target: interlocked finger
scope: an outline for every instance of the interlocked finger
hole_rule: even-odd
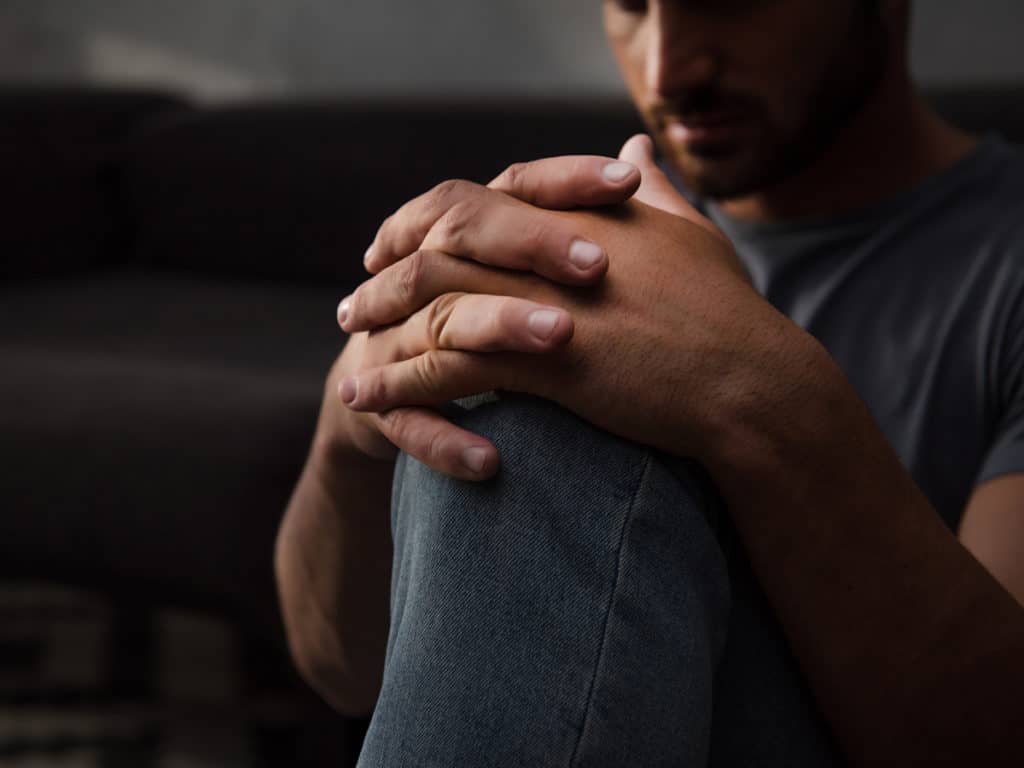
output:
[[[604,249],[579,234],[579,223],[565,215],[531,206],[497,192],[489,191],[491,197],[458,203],[448,210],[427,233],[421,245],[424,249],[440,251],[487,265],[507,269],[533,272],[555,282],[570,285],[587,285],[604,275],[608,265]]]
[[[459,350],[469,352],[516,352],[539,353],[548,352],[568,342],[573,332],[573,322],[570,314],[562,309],[512,297],[480,294],[445,294],[415,314],[400,327],[405,338],[399,345],[402,350],[409,352],[408,357],[433,349]]]
[[[547,289],[539,278],[519,273],[513,273],[484,266],[437,251],[419,250],[410,256],[386,268],[359,286],[352,295],[343,299],[338,308],[338,319],[342,329],[349,333],[374,329],[405,319],[444,293],[460,292],[498,293],[515,296],[531,290],[538,291]]]
[[[568,209],[609,205],[623,202],[635,193],[641,181],[640,172],[629,162],[596,156],[577,155],[548,158],[511,165],[488,185],[489,188],[504,192],[518,199],[539,207],[553,209]]]
[[[435,406],[463,397],[499,388],[517,391],[516,381],[523,375],[503,356],[483,356],[472,353],[450,350],[433,350],[411,358],[386,365],[365,369],[345,379],[341,387],[342,400],[352,410],[381,413],[400,406]]]
[[[371,333],[369,343],[386,353],[375,360],[377,364],[391,363],[411,358],[432,350],[446,349],[480,353],[505,352],[546,353],[564,346],[572,338],[574,327],[571,316],[563,309],[513,297],[455,293],[442,295],[402,323]]]
[[[447,180],[403,205],[383,222],[364,258],[364,265],[371,273],[375,273],[418,250],[423,239],[438,220],[452,207],[464,202],[477,200],[487,191],[485,187],[465,180]]]
[[[376,417],[382,435],[401,450],[435,470],[447,475],[467,480],[482,480],[493,475],[499,464],[498,452],[493,444],[481,437],[458,427],[447,420],[437,412],[427,408],[403,407],[385,412]]]
[[[577,223],[563,215],[527,204],[501,192],[465,182],[447,182],[406,205],[382,224],[366,258],[367,270],[376,273],[418,251],[438,251],[504,269],[531,271],[559,283],[571,285],[591,284],[602,277],[607,269],[607,256],[602,248],[580,234]]]

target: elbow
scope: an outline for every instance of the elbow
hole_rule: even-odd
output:
[[[326,653],[301,642],[295,642],[289,636],[289,649],[296,668],[303,680],[334,710],[345,717],[364,718],[372,714],[380,689],[379,677],[374,675],[357,676],[352,674],[338,654]]]
[[[380,656],[379,663],[361,663],[355,660],[368,654],[351,653],[347,650],[339,634],[320,610],[312,593],[304,584],[292,578],[279,540],[274,562],[281,612],[290,656],[301,678],[337,712],[348,717],[365,717],[372,713],[379,693],[383,668],[383,654],[371,654],[373,662]]]

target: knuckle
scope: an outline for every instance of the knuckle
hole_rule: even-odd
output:
[[[527,314],[519,302],[510,299],[501,302],[490,314],[489,336],[492,340],[492,351],[508,351],[519,347],[524,336],[533,341],[533,337],[528,328]]]
[[[479,352],[493,352],[508,348],[512,334],[510,330],[513,324],[507,321],[504,312],[500,306],[489,309],[481,315],[477,324],[476,334],[470,351]]]
[[[459,298],[465,294],[458,293],[447,293],[438,297],[428,305],[426,316],[426,326],[429,344],[436,349],[444,346],[445,334],[448,324]]]
[[[547,221],[540,217],[534,217],[524,229],[521,236],[521,242],[526,256],[533,262],[539,261],[541,256],[549,250],[552,238],[554,234],[552,227]]]
[[[434,233],[439,241],[440,246],[439,250],[459,252],[463,243],[466,231],[476,215],[478,205],[470,199],[466,199],[454,204],[446,210],[438,220],[434,228]]]
[[[445,441],[443,431],[435,428],[430,430],[424,437],[423,452],[428,464],[437,467],[443,462],[445,451]]]
[[[507,338],[514,334],[520,321],[519,303],[510,299],[506,299],[499,302],[488,314],[487,318],[490,324],[490,332],[496,338]]]
[[[378,373],[364,376],[359,388],[363,390],[363,396],[368,404],[372,404],[387,403],[389,389],[385,377]]]
[[[514,193],[519,191],[523,185],[527,176],[528,164],[521,162],[517,162],[508,166],[499,176],[494,186],[502,190]]]
[[[593,160],[587,156],[575,156],[566,168],[567,172],[567,179],[570,181],[589,181],[594,171]]]
[[[449,179],[439,183],[427,194],[431,204],[439,208],[447,208],[467,196],[475,185],[471,182],[461,179]]]
[[[419,356],[415,365],[415,373],[422,391],[429,392],[436,389],[441,378],[442,371],[440,361],[437,355],[431,352],[427,352]]]
[[[428,268],[428,255],[422,251],[416,251],[401,262],[396,279],[396,291],[397,297],[402,306],[408,307],[414,305],[420,293]]]
[[[413,409],[399,408],[381,414],[379,418],[382,433],[391,443],[428,464],[436,467],[440,465],[444,452],[444,439],[443,432],[427,423]]]

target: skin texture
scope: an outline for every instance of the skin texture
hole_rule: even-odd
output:
[[[437,403],[496,387],[529,392],[560,402],[607,430],[683,455],[704,455],[724,433],[715,423],[719,413],[734,411],[737,406],[723,404],[755,387],[761,370],[783,352],[776,340],[793,326],[753,291],[728,242],[679,197],[673,202],[688,218],[633,200],[612,214],[587,211],[549,212],[538,228],[558,243],[572,239],[560,230],[570,223],[569,231],[602,242],[612,256],[607,274],[596,289],[582,292],[524,275],[496,273],[471,263],[475,252],[502,253],[492,242],[514,240],[523,227],[513,213],[525,206],[501,193],[468,184],[461,194],[472,200],[472,213],[452,232],[450,220],[440,228],[428,222],[437,214],[434,195],[427,195],[403,212],[420,227],[410,235],[416,241],[424,230],[433,252],[450,254],[446,261],[435,260],[428,268],[416,267],[411,279],[399,269],[386,270],[354,294],[345,328],[352,331],[407,315],[409,288],[436,318],[448,312],[446,322],[436,325],[431,349],[396,364],[363,369],[353,378],[348,406],[359,410],[380,411],[397,402]],[[576,325],[572,343],[524,366],[521,354],[470,354],[452,340],[473,330],[474,320],[457,318],[458,307],[486,288],[508,296],[524,295],[568,310]],[[374,247],[374,263],[384,263],[404,245],[391,227],[402,226],[394,219],[383,227]],[[652,386],[669,394],[656,408],[636,409]],[[817,344],[798,330],[801,355]],[[447,202],[454,207],[468,207],[446,191]]]
[[[1008,475],[993,479],[977,488],[964,515],[959,532],[959,536],[964,545],[1005,585],[1019,603],[1024,604],[1024,557],[1021,550],[1024,539],[1024,478],[1019,475]]]
[[[1018,735],[1024,728],[1018,697],[1024,682],[1024,612],[1010,593],[1020,595],[1020,478],[999,479],[978,490],[965,515],[961,542],[946,530],[834,363],[813,339],[769,307],[747,284],[728,242],[682,200],[653,165],[649,140],[634,138],[621,155],[639,169],[643,182],[633,202],[612,208],[575,210],[600,182],[601,160],[572,158],[519,167],[487,187],[450,183],[410,203],[383,225],[366,259],[374,278],[343,303],[343,326],[365,350],[342,367],[342,394],[351,412],[412,413],[391,441],[431,459],[430,447],[447,446],[453,457],[467,440],[415,408],[498,386],[547,396],[611,431],[704,462],[725,497],[759,576],[829,722],[852,764],[1019,765]],[[879,43],[854,2],[823,4],[803,0],[723,3],[661,2],[605,6],[609,37],[638,105],[667,104],[688,119],[699,94],[720,81],[722,98],[756,113],[747,146],[729,152],[677,146],[672,158],[679,171],[706,190],[731,186],[727,212],[744,218],[775,220],[855,209],[897,193],[961,158],[973,143],[930,113],[910,87],[905,64],[906,8],[898,2],[877,4],[887,53],[883,73],[874,73],[857,53]],[[529,311],[508,311],[509,297],[562,310],[561,330],[547,346],[527,340]],[[326,417],[321,422],[334,441],[355,450],[385,422]],[[827,131],[834,121],[812,116],[822,82],[847,83],[847,120]],[[574,271],[567,251],[578,237],[600,245],[605,257],[587,271]],[[310,621],[292,634],[327,632],[332,642],[309,645],[349,647],[352,628]],[[307,516],[302,480],[284,523]],[[476,445],[487,452],[480,477],[499,469],[493,446]],[[419,329],[404,343],[395,330],[408,315]],[[358,555],[356,538],[332,552],[341,561]],[[626,198],[625,187],[607,186],[606,204]],[[300,569],[282,568],[279,579],[302,582]],[[324,600],[345,603],[357,598],[333,591]],[[346,517],[355,513],[333,508],[323,514]],[[432,464],[444,472],[443,450]],[[791,158],[781,171],[775,158]]]
[[[352,338],[330,372],[311,450],[291,499],[275,543],[274,568],[290,652],[301,674],[337,711],[350,715],[364,714],[372,708],[379,689],[388,627],[388,586],[390,582],[391,544],[388,518],[380,505],[389,503],[394,450],[378,430],[361,426],[371,418],[355,419],[341,404],[336,392],[340,380],[364,358],[365,334]]]

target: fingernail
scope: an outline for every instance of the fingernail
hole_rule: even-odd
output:
[[[599,263],[604,256],[603,250],[597,244],[581,239],[577,239],[572,242],[569,252],[569,259],[572,264],[582,271],[588,269]]]
[[[462,454],[462,460],[464,465],[471,471],[478,474],[483,470],[487,455],[486,449],[479,447],[471,447],[464,450]]]
[[[545,341],[550,338],[558,322],[560,315],[557,311],[544,309],[532,311],[528,317],[528,326],[532,334],[540,340]]]
[[[358,388],[356,379],[351,377],[343,380],[339,389],[342,400],[345,404],[351,404],[356,398]]]
[[[637,169],[632,164],[622,161],[617,161],[608,164],[603,168],[602,172],[605,179],[613,183],[618,183],[624,180],[632,174]]]
[[[371,244],[367,249],[364,254],[363,261],[364,265],[368,265],[371,259],[373,251],[373,245]]]
[[[345,297],[340,303],[337,309],[337,318],[339,325],[343,325],[348,317],[351,301],[351,297]]]

